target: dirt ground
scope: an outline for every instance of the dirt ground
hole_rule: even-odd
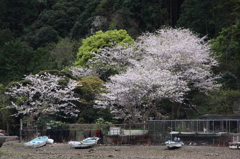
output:
[[[23,143],[19,143],[18,141],[13,141],[7,142],[0,148],[0,159],[217,159],[240,159],[240,150],[234,150],[227,147],[201,146],[188,146],[186,145],[181,148],[177,149],[169,150],[163,145],[123,145],[119,146],[113,145],[95,145],[94,147],[86,149],[72,149],[66,142],[65,144],[61,143],[48,144],[48,145],[38,148],[28,148],[23,146]]]

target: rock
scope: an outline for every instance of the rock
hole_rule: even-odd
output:
[[[219,156],[219,154],[207,153],[209,154],[204,155],[207,156]]]
[[[89,149],[88,152],[92,152],[96,150],[94,149]]]

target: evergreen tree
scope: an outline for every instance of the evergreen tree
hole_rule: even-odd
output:
[[[79,51],[77,55],[77,60],[75,63],[76,66],[83,66],[87,64],[88,60],[95,56],[90,52],[96,52],[101,48],[102,48],[113,45],[115,43],[121,44],[122,45],[125,43],[133,43],[134,41],[127,33],[125,30],[109,30],[111,31],[104,32],[100,31],[96,32],[96,34],[90,37],[83,40],[82,43],[83,43],[81,47],[80,46]]]

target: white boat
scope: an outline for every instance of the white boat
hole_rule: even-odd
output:
[[[229,148],[232,149],[240,149],[240,142],[229,142]]]
[[[35,148],[40,147],[46,145],[47,141],[48,141],[48,137],[46,136],[40,136],[42,137],[38,137],[26,143],[23,144],[27,147],[33,147]]]
[[[49,144],[53,144],[54,142],[54,140],[49,138],[48,139],[46,143]]]
[[[100,138],[96,137],[89,137],[81,141],[69,141],[68,144],[72,145],[70,146],[76,149],[79,148],[89,148],[95,145],[96,143],[97,145],[97,143]]]
[[[175,141],[169,140],[165,142],[166,145],[168,149],[171,149],[183,147],[181,146],[184,145],[182,141]]]

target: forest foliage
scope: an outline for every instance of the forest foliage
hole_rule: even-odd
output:
[[[160,113],[171,118],[195,118],[205,113],[233,113],[232,107],[239,96],[240,62],[240,5],[239,0],[158,0],[0,0],[0,7],[0,108],[6,108],[13,99],[5,93],[13,84],[22,80],[45,72],[62,77],[68,77],[60,81],[59,85],[66,86],[67,78],[85,84],[82,88],[74,89],[76,96],[80,99],[81,103],[73,103],[80,111],[78,117],[70,120],[57,117],[54,119],[70,122],[93,122],[103,117],[106,122],[112,120],[112,115],[109,108],[104,110],[94,107],[94,102],[101,90],[101,85],[120,75],[128,70],[128,66],[133,66],[131,59],[139,61],[143,58],[142,54],[146,48],[139,51],[137,45],[142,39],[143,35],[151,37],[151,33],[164,28],[177,28],[188,29],[200,39],[204,37],[203,41],[209,44],[213,56],[217,61],[218,65],[211,67],[212,74],[219,75],[217,82],[222,85],[219,91],[215,90],[207,95],[191,87],[191,91],[183,96],[184,105],[179,105],[166,99],[158,101],[148,99],[151,104],[160,105]],[[0,117],[4,123],[16,121],[9,115],[17,112],[12,110],[1,109]],[[129,43],[124,46],[115,45],[122,42]],[[148,47],[154,48],[153,43],[147,43]],[[127,53],[134,53],[130,56],[121,56]],[[131,47],[134,42],[135,48]],[[173,107],[178,109],[174,112]],[[151,58],[149,56],[145,62]],[[131,82],[126,81],[129,85]]]

